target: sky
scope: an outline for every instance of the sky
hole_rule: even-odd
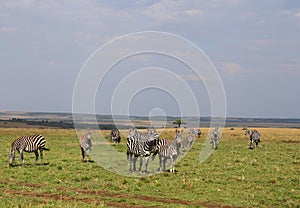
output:
[[[80,71],[89,58],[98,48],[123,35],[145,31],[159,31],[177,35],[193,43],[205,53],[218,72],[226,97],[226,116],[236,117],[300,118],[300,81],[300,1],[286,0],[206,0],[150,1],[143,0],[131,1],[91,1],[87,0],[45,1],[26,0],[22,1],[0,1],[0,110],[39,112],[72,112],[72,101],[75,83]],[[210,116],[212,109],[210,93],[206,88],[203,80],[194,79],[188,67],[174,59],[155,54],[141,54],[122,61],[114,66],[99,87],[95,99],[95,112],[101,114],[112,114],[112,94],[125,76],[141,68],[152,67],[166,68],[175,73],[190,87],[198,102],[201,116]],[[160,89],[154,88],[140,91],[132,97],[128,106],[130,114],[139,115],[149,115],[157,112],[175,116],[180,114],[180,103],[175,95]],[[188,104],[184,104],[187,109]]]

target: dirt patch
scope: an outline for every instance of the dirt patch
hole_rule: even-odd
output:
[[[134,195],[123,193],[115,193],[103,190],[99,190],[95,191],[83,189],[69,189],[62,187],[58,186],[56,188],[59,193],[40,193],[24,191],[15,190],[6,188],[0,189],[4,193],[11,195],[15,195],[16,194],[21,196],[42,198],[52,200],[61,200],[69,202],[78,202],[95,205],[105,205],[113,207],[117,207],[130,208],[130,207],[137,208],[142,208],[147,206],[132,204],[128,202],[120,201],[118,202],[108,201],[108,199],[98,199],[101,198],[126,199],[132,199],[139,200],[143,201],[156,202],[164,204],[170,204],[192,206],[201,206],[209,208],[235,208],[232,206],[224,205],[211,202],[194,201],[190,200],[185,200],[173,198],[164,198],[153,196]],[[24,186],[36,189],[49,185],[47,184],[33,184],[22,182],[13,182],[9,182],[19,186]],[[69,196],[64,194],[71,192],[76,196]],[[0,184],[7,184],[3,181],[0,181]],[[90,197],[95,196],[97,197]]]
[[[146,206],[144,206],[129,204],[125,202],[119,202],[105,201],[105,202],[101,200],[87,198],[81,197],[64,196],[63,193],[58,194],[46,193],[35,193],[29,192],[19,191],[8,189],[3,189],[2,191],[7,194],[14,195],[36,198],[42,198],[50,200],[59,200],[67,202],[79,202],[87,204],[98,205],[105,205],[113,207],[118,207],[131,208],[129,207],[138,208],[143,208]]]
[[[296,143],[300,144],[300,140],[283,140],[280,142],[285,143],[291,143],[298,144]]]
[[[84,194],[102,196],[107,196],[117,198],[136,199],[146,201],[163,203],[164,204],[172,204],[196,206],[202,206],[210,208],[234,208],[231,206],[223,205],[214,203],[197,201],[185,200],[178,199],[172,198],[163,198],[152,196],[134,195],[126,194],[120,193],[122,194],[115,194],[110,192],[104,191],[94,191],[79,189],[75,189],[76,192]]]

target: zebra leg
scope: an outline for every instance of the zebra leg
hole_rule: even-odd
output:
[[[253,141],[251,139],[250,144],[250,149],[253,149],[254,147]]]
[[[24,165],[24,161],[23,150],[20,150],[19,154],[20,152],[20,158],[22,161],[22,165]]]
[[[159,171],[160,171],[164,170],[162,168],[162,157],[163,156],[159,155]]]
[[[140,161],[139,172],[142,172],[142,170],[143,158],[144,157],[140,156]]]
[[[126,156],[129,157],[130,163],[130,167],[129,171],[132,172],[132,165],[133,161],[132,156],[130,153]]]
[[[170,160],[170,171],[172,174],[174,166],[173,161],[173,157],[171,155]]]
[[[84,148],[81,147],[82,157],[82,162],[85,162],[85,153]]]
[[[160,154],[159,155],[159,166],[157,170],[157,171],[161,171],[162,169],[162,158]],[[153,161],[153,156],[152,159]]]
[[[137,158],[138,157],[134,156],[133,161],[133,172],[137,171],[136,170],[136,164]]]
[[[18,164],[20,164],[21,159],[22,161],[20,150],[17,150],[19,154],[20,159],[18,160]]]
[[[40,156],[41,166],[43,163],[43,149],[40,149]]]
[[[145,171],[143,172],[148,173],[148,169],[147,171],[148,167],[148,163],[150,156],[150,155],[146,157],[145,162]]]
[[[36,157],[35,161],[35,165],[37,162],[39,157],[38,150],[34,151]]]
[[[166,171],[166,163],[167,159],[166,156],[163,160],[163,171]]]

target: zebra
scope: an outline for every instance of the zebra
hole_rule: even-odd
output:
[[[248,148],[253,149],[254,147],[254,143],[256,144],[256,148],[257,147],[260,141],[260,133],[256,130],[246,130],[245,133],[245,135],[250,135],[250,147]]]
[[[201,129],[197,129],[196,131],[195,129],[195,132],[198,136],[199,139],[202,133]]]
[[[121,139],[120,133],[118,129],[112,129],[110,134],[110,138],[111,142],[113,142],[120,143]]]
[[[188,144],[189,145],[189,149],[191,148],[195,140],[195,135],[196,131],[192,130],[191,129],[188,135],[184,141],[182,143],[182,148],[185,153],[187,149]]]
[[[89,130],[87,134],[86,135],[82,135],[80,138],[80,145],[82,156],[82,162],[86,162],[85,157],[88,156],[89,158],[89,154],[91,150],[92,146],[92,139],[91,141],[92,134],[90,130]]]
[[[159,155],[159,171],[165,171],[166,169],[166,160],[169,159],[170,159],[170,172],[175,172],[175,163],[180,153],[180,149],[182,138],[182,132],[176,130],[176,134],[173,141],[171,141],[164,139],[159,140],[156,146],[156,149],[152,157],[152,159],[153,161],[157,154]]]
[[[210,132],[211,142],[210,142],[212,145],[212,149],[218,149],[218,145],[220,140],[220,135],[218,131],[218,127],[215,127],[211,133]]]
[[[35,154],[36,159],[35,160],[35,165],[37,162],[39,157],[40,156],[41,163],[42,165],[43,154],[43,150],[49,151],[51,149],[46,148],[45,146],[46,142],[45,138],[41,135],[40,134],[36,134],[34,135],[26,136],[22,136],[14,140],[11,145],[11,149],[9,157],[9,165],[12,166],[14,161],[15,156],[15,152],[18,151],[20,155],[20,160],[22,160],[22,164],[24,165],[24,158],[23,153],[26,152],[34,152]],[[39,155],[38,150],[40,153],[40,155]]]
[[[136,138],[128,136],[127,139],[127,157],[130,161],[130,167],[129,171],[131,172],[135,172],[136,170],[136,161],[139,156],[140,158],[140,164],[139,171],[141,172],[143,160],[143,156],[144,157],[146,158],[145,163],[145,173],[148,173],[148,163],[150,156],[150,154],[154,151],[158,141],[158,137],[154,135],[148,137],[148,140],[139,140]]]

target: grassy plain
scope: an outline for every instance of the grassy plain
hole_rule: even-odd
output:
[[[124,207],[259,207],[300,207],[300,156],[299,152],[300,146],[300,129],[284,129],[266,128],[258,129],[261,133],[262,141],[258,149],[248,150],[249,144],[248,139],[240,127],[233,130],[225,129],[219,147],[208,159],[201,163],[199,161],[199,155],[207,135],[209,129],[202,129],[204,134],[198,138],[190,151],[176,166],[176,174],[164,173],[149,176],[137,177],[127,177],[108,171],[100,166],[95,162],[82,163],[78,141],[75,130],[8,128],[0,128],[0,207]],[[28,135],[38,133],[45,135],[47,146],[52,150],[44,153],[44,165],[34,165],[34,154],[25,153],[25,166],[8,167],[8,153],[11,142],[20,135]],[[127,131],[123,131],[122,141],[120,145],[112,145],[117,150],[123,153],[126,159],[126,141],[124,137]],[[172,139],[174,135],[174,128],[163,131],[161,137]],[[105,137],[108,138],[109,131],[103,131]],[[97,143],[98,137],[92,140]]]

